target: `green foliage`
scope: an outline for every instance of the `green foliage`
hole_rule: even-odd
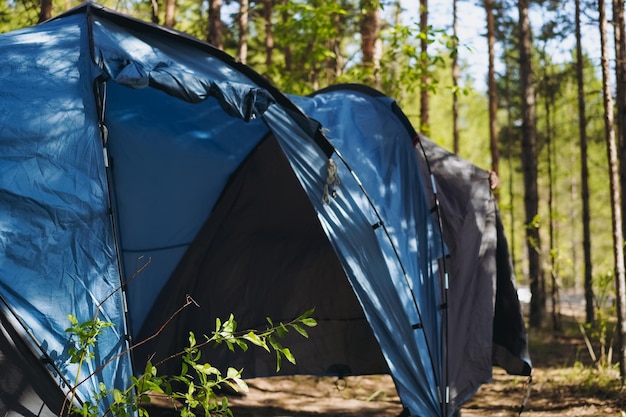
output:
[[[307,1],[299,0],[289,0],[275,6],[274,38],[277,46],[275,53],[277,61],[271,68],[266,68],[265,72],[279,87],[296,94],[307,94],[313,91],[315,84],[319,87],[326,86],[334,82],[337,70],[342,70],[343,65],[340,54],[343,42],[347,41],[354,34],[353,5],[348,1],[324,0]],[[291,65],[287,63],[285,53],[290,53]]]
[[[0,33],[7,32],[36,24],[38,22],[39,14],[39,2],[31,0],[21,0],[19,1],[0,1]]]
[[[615,305],[612,301],[615,295],[614,290],[614,285],[615,279],[613,273],[605,273],[595,277],[595,315],[596,319],[595,323],[579,324],[579,328],[585,342],[586,348],[592,360],[599,371],[613,369],[618,365],[613,363],[613,343],[615,338],[616,328],[615,319],[616,313],[616,309]]]
[[[106,400],[110,403],[107,414],[118,417],[129,417],[137,413],[142,417],[148,417],[149,413],[144,405],[150,403],[150,394],[159,394],[165,396],[182,417],[207,416],[232,416],[227,397],[219,397],[218,390],[226,385],[234,390],[247,392],[248,388],[242,376],[243,371],[229,367],[224,373],[209,363],[203,361],[201,348],[205,346],[225,344],[233,352],[236,347],[246,352],[250,344],[260,347],[269,352],[274,352],[276,359],[276,371],[280,371],[283,358],[295,365],[296,359],[288,348],[283,346],[280,341],[292,330],[308,339],[307,328],[316,326],[317,322],[312,316],[314,310],[310,310],[288,322],[275,323],[268,317],[265,330],[237,331],[237,324],[232,313],[226,321],[216,319],[215,329],[210,336],[205,335],[202,343],[198,343],[193,332],[189,334],[188,347],[167,359],[167,361],[179,356],[182,360],[181,372],[177,375],[158,375],[158,365],[148,361],[142,375],[138,377],[131,376],[131,385],[123,390],[108,387],[103,383],[99,383],[99,391],[94,393],[94,401],[85,401],[79,406],[74,406],[73,413],[86,417],[100,416],[99,403]],[[113,324],[96,319],[79,323],[75,316],[69,314],[70,326],[66,331],[70,336],[70,362],[80,366],[86,361],[93,359],[98,336]],[[76,385],[71,391],[73,395],[77,389]]]
[[[93,349],[96,344],[98,335],[107,327],[113,326],[112,323],[103,321],[98,318],[81,323],[79,323],[75,315],[67,315],[71,325],[72,326],[64,330],[71,335],[69,343],[72,346],[68,348],[71,363],[80,363],[84,360],[94,358],[94,354]]]

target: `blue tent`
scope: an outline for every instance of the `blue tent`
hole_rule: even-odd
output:
[[[439,268],[445,249],[419,159],[405,122],[375,108],[356,112],[335,107],[340,133],[302,111],[310,99],[289,99],[258,74],[209,45],[179,33],[120,15],[89,2],[39,26],[0,35],[0,214],[0,374],[10,376],[0,384],[0,411],[14,415],[56,415],[69,388],[81,381],[76,401],[93,400],[100,382],[123,389],[149,356],[164,358],[186,346],[188,332],[210,334],[217,317],[226,318],[232,311],[242,328],[261,326],[267,316],[286,321],[313,307],[319,323],[308,340],[289,340],[298,365],[283,367],[283,373],[340,376],[390,372],[408,415],[445,416],[460,402],[455,396],[447,366],[447,275]],[[68,313],[83,321],[98,317],[114,324],[100,339],[95,357],[79,369],[68,361]],[[213,364],[243,366],[247,377],[274,375],[271,356],[210,351]],[[161,333],[157,331],[185,301],[190,295],[200,307],[183,309]],[[157,337],[130,352],[129,347],[157,333]]]

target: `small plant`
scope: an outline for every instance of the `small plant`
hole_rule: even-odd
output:
[[[579,328],[584,340],[588,352],[592,360],[599,370],[605,369],[609,369],[613,367],[613,344],[615,335],[616,325],[614,319],[616,313],[615,306],[611,301],[614,296],[613,284],[614,280],[612,273],[607,273],[600,276],[596,279],[597,285],[597,292],[595,298],[596,321],[592,324],[579,324]]]
[[[246,352],[250,344],[260,347],[269,352],[276,352],[276,372],[280,370],[283,358],[295,364],[295,358],[289,349],[281,344],[280,340],[293,330],[305,337],[309,337],[306,328],[317,326],[317,322],[312,316],[314,310],[310,310],[295,319],[285,323],[274,323],[271,318],[267,318],[267,327],[263,330],[237,331],[237,324],[232,313],[226,322],[217,318],[214,332],[210,336],[204,335],[204,340],[199,344],[193,332],[189,333],[189,346],[182,351],[165,359],[169,360],[179,357],[183,360],[180,374],[160,376],[157,371],[158,365],[148,361],[142,375],[138,377],[131,376],[131,385],[123,390],[108,387],[100,382],[99,391],[93,395],[95,402],[86,401],[80,407],[74,406],[72,412],[85,417],[95,417],[100,415],[99,403],[108,398],[113,400],[106,414],[118,417],[129,417],[137,414],[141,417],[148,417],[149,413],[143,405],[150,403],[150,395],[161,395],[166,397],[182,417],[194,417],[198,414],[206,416],[233,416],[226,397],[217,395],[219,390],[224,384],[234,390],[247,392],[248,388],[242,377],[242,371],[229,367],[225,374],[209,363],[202,361],[201,349],[203,346],[224,344],[233,352],[236,346]],[[71,326],[66,330],[70,335],[71,346],[68,350],[71,362],[80,366],[87,360],[94,358],[93,349],[101,332],[113,324],[96,319],[79,324],[75,316],[69,315]],[[73,396],[79,382],[71,392]]]

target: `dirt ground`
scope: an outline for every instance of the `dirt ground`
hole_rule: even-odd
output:
[[[528,392],[528,397],[521,416],[530,417],[577,416],[607,416],[626,417],[626,393],[619,387],[619,374],[615,371],[606,371],[599,373],[591,366],[588,352],[581,337],[575,332],[565,332],[556,336],[549,331],[534,331],[529,334],[531,354],[534,368],[532,381],[527,391],[528,378],[508,375],[501,369],[495,367],[492,381],[482,386],[479,390],[462,408],[461,415],[465,417],[500,416],[519,416],[521,405]],[[391,378],[385,375],[359,377],[349,377],[341,381],[334,378],[296,376],[248,380],[250,392],[243,396],[229,399],[235,417],[286,417],[305,416],[396,417],[403,410]],[[575,325],[569,317],[563,317],[564,322]]]
[[[533,379],[527,391],[528,378],[508,375],[501,369],[495,367],[492,381],[483,385],[471,399],[463,405],[461,413],[462,417],[497,416],[519,416],[521,404],[528,392],[528,398],[521,416],[526,417],[581,416],[607,416],[626,417],[626,393],[619,387],[619,375],[615,370],[599,372],[591,366],[590,357],[582,338],[575,330],[575,322],[564,316],[564,321],[569,323],[570,331],[560,333],[555,337],[551,331],[532,331],[529,335],[531,356],[533,363]],[[352,417],[396,417],[401,413],[402,407],[391,378],[386,374],[373,376],[351,377],[339,381],[335,378],[303,376],[263,378],[247,380],[250,390],[246,395],[228,397],[234,417],[329,417],[333,416]]]

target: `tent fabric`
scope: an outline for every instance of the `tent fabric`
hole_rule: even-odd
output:
[[[445,284],[442,260],[446,251],[422,173],[422,163],[413,146],[405,120],[388,112],[397,107],[391,99],[357,94],[288,98],[255,72],[208,45],[177,32],[134,20],[88,2],[39,26],[0,35],[0,57],[6,64],[0,72],[0,295],[1,307],[0,367],[10,357],[20,357],[11,381],[26,381],[16,393],[0,383],[0,401],[10,414],[38,404],[56,414],[67,387],[80,381],[76,401],[95,401],[99,383],[123,389],[153,353],[156,362],[184,348],[188,331],[210,335],[216,319],[234,313],[241,329],[262,326],[267,316],[284,322],[313,307],[320,325],[310,330],[311,340],[291,337],[287,341],[297,359],[297,365],[284,364],[283,372],[341,376],[390,372],[409,415],[447,416],[460,401],[457,391],[448,399],[450,378]],[[96,317],[115,324],[101,335],[94,357],[79,368],[68,361],[67,313],[85,321]],[[241,354],[210,348],[204,354],[214,366],[244,366],[247,377],[273,375],[273,357],[260,352]],[[513,343],[524,349],[524,341],[504,334],[499,362],[515,361],[518,352],[506,349]],[[497,303],[496,310],[515,315],[515,303]],[[191,296],[199,305],[174,314]],[[162,369],[176,371],[174,362],[166,362]],[[128,347],[146,341],[130,353]]]
[[[475,166],[438,146],[424,136],[418,136],[417,152],[424,160],[425,176],[432,174],[436,185],[444,236],[450,250],[447,265],[450,278],[450,288],[448,296],[449,314],[449,367],[452,379],[456,381],[456,395],[461,403],[468,399],[482,383],[490,380],[492,376],[492,365],[499,365],[512,374],[530,376],[531,364],[527,349],[527,338],[515,285],[515,279],[499,213],[489,182],[489,173]]]
[[[345,139],[350,146],[354,146],[353,138],[357,129],[364,137],[375,136],[386,139],[395,135],[401,138],[414,141],[421,168],[421,186],[428,190],[425,194],[429,199],[428,207],[439,208],[434,218],[437,223],[440,219],[447,250],[445,261],[449,284],[447,295],[447,351],[442,372],[448,379],[450,388],[450,409],[455,409],[468,399],[484,383],[492,379],[492,365],[499,365],[512,374],[529,376],[532,367],[528,352],[527,336],[515,285],[515,278],[498,208],[490,188],[489,173],[447,151],[422,135],[418,135],[395,101],[368,87],[348,84],[330,87],[314,94],[315,100],[293,97],[294,101],[302,106],[309,115],[321,122],[333,144],[340,148],[341,142],[333,139],[335,135]],[[386,121],[384,129],[373,129],[371,120],[377,118]],[[353,124],[344,123],[351,117],[359,120]],[[347,112],[349,117],[343,117],[339,111]],[[382,157],[383,163],[389,163],[390,159]]]
[[[46,363],[38,360],[38,356],[31,351],[32,347],[29,343],[22,339],[15,329],[15,323],[10,323],[7,315],[3,313],[0,316],[0,413],[4,416],[16,415],[23,416],[33,416],[52,417],[57,416],[51,410],[59,410],[63,407],[64,393],[61,388],[46,369]]]
[[[0,36],[0,59],[6,63],[0,75],[0,296],[11,309],[5,313],[10,317],[17,316],[37,339],[29,342],[43,348],[69,381],[91,374],[96,368],[95,363],[86,363],[80,373],[67,359],[66,328],[70,326],[66,315],[72,313],[85,322],[100,312],[100,318],[115,323],[115,328],[102,335],[95,352],[98,362],[112,361],[111,365],[79,387],[80,396],[87,398],[100,382],[122,384],[131,368],[129,355],[118,356],[126,347],[123,301],[116,291],[120,284],[115,244],[108,207],[108,191],[93,91],[93,67],[89,51],[88,25],[84,15],[73,15],[64,19]]]

